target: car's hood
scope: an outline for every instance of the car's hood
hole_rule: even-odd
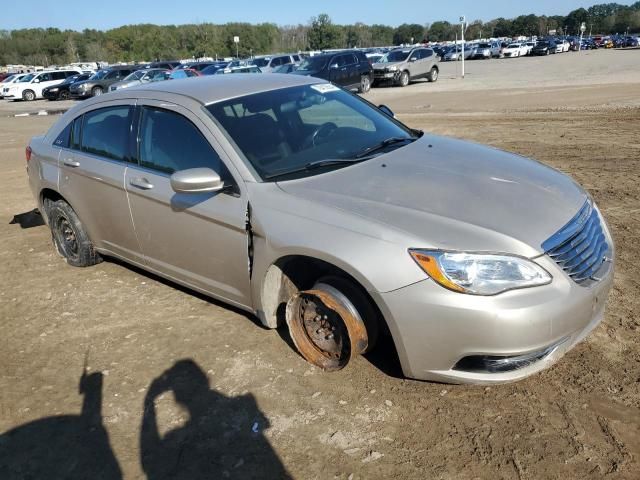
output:
[[[366,218],[393,230],[404,233],[409,246],[461,250],[506,252],[532,257],[544,252],[541,244],[568,222],[585,202],[587,194],[573,180],[551,168],[529,159],[488,147],[448,138],[426,135],[418,141],[362,163],[323,174],[278,183],[285,192]]]

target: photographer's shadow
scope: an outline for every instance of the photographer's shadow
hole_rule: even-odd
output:
[[[151,383],[144,401],[144,408],[140,439],[141,465],[149,480],[166,479],[208,479],[237,478],[284,479],[290,477],[279,458],[261,432],[269,426],[266,417],[261,413],[253,396],[249,394],[236,397],[227,397],[210,388],[206,375],[193,360],[181,360]],[[176,402],[187,410],[189,418],[183,426],[170,431],[163,436],[159,433],[155,401],[164,392],[173,392]]]
[[[43,418],[15,428],[0,435],[0,479],[5,480],[46,479],[79,479],[118,480],[122,479],[122,473],[110,445],[108,434],[102,422],[102,396],[103,374],[99,372],[88,374],[85,369],[80,379],[79,392],[84,395],[81,415],[62,415]]]

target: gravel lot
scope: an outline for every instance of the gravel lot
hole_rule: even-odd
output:
[[[300,479],[415,478],[470,479],[609,478],[638,479],[640,461],[640,243],[640,50],[569,53],[550,57],[467,62],[468,78],[454,80],[456,64],[444,64],[438,84],[419,82],[408,87],[374,89],[366,98],[389,105],[406,124],[435,133],[478,141],[535,158],[572,175],[590,191],[607,217],[617,244],[618,268],[604,323],[553,368],[519,383],[493,387],[452,386],[402,379],[388,349],[382,348],[371,358],[359,358],[343,371],[327,375],[303,362],[282,333],[262,329],[256,320],[241,312],[111,260],[86,270],[69,267],[54,252],[46,226],[22,229],[9,220],[36,207],[26,182],[23,151],[30,136],[45,131],[57,117],[7,118],[14,113],[63,108],[66,104],[1,102],[0,107],[0,280],[0,317],[2,333],[0,348],[0,478],[25,478],[14,470],[26,462],[43,469],[40,478],[62,478],[74,468],[83,472],[78,478],[275,478],[287,475]],[[85,361],[91,375],[82,377]],[[149,407],[155,397],[156,417]]]

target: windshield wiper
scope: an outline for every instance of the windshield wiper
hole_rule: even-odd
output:
[[[284,176],[301,172],[308,171],[327,166],[339,165],[354,164],[362,162],[367,159],[363,158],[361,159],[325,159],[307,163],[307,164],[302,167],[282,172],[278,172],[270,174],[264,176],[265,179],[272,179],[277,177]]]
[[[394,144],[405,142],[412,142],[416,140],[416,138],[406,137],[390,137],[377,144],[370,147],[365,148],[360,152],[354,155],[353,158],[358,159],[368,156],[374,153]]]

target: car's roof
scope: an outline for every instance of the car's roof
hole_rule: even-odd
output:
[[[270,74],[266,75],[246,74],[204,76],[195,79],[183,79],[167,82],[156,82],[135,88],[137,90],[154,91],[187,96],[205,105],[227,99],[283,88],[327,82],[325,80],[304,76],[296,76],[285,74]],[[109,98],[123,97],[130,98],[133,89],[125,89],[125,90],[109,93]]]

